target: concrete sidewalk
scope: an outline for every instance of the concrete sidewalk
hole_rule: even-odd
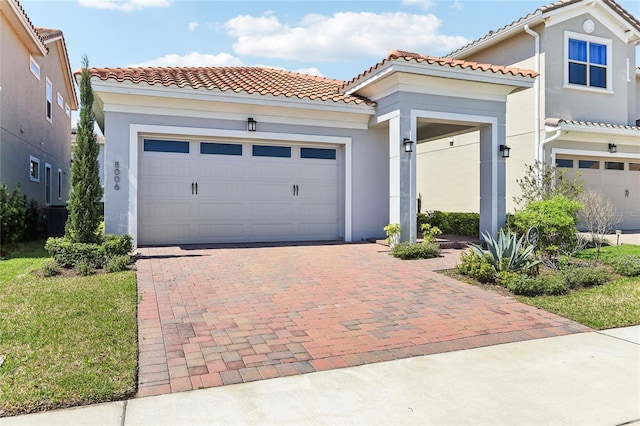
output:
[[[640,326],[595,332],[589,332],[424,356],[302,375],[150,397],[24,416],[0,419],[0,425],[164,425],[244,424],[335,424],[506,425],[522,424],[527,425],[617,425],[640,422]]]

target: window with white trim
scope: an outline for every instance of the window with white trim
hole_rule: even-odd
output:
[[[39,65],[31,55],[30,57],[30,70],[35,77],[39,80],[40,80],[40,67]]]
[[[565,86],[569,87],[611,91],[612,89],[612,44],[611,40],[569,32],[565,32]]]
[[[65,105],[65,112],[68,117],[70,117],[70,108],[68,104],[66,102]]]
[[[57,102],[60,108],[63,109],[64,109],[64,100],[62,95],[58,92],[57,95]]]
[[[52,167],[49,163],[45,163],[45,205],[49,206],[50,204],[51,206],[52,190]]]
[[[39,171],[40,160],[36,157],[30,156],[30,164],[29,169],[30,181],[36,182],[40,182],[40,178]]]
[[[63,173],[62,169],[58,168],[57,173],[57,182],[58,186],[57,187],[57,198],[58,200],[62,200],[62,196],[63,192],[62,190],[63,186],[63,179],[62,177]]]
[[[51,82],[47,77],[46,82],[46,116],[47,120],[51,122],[52,120],[52,84]]]

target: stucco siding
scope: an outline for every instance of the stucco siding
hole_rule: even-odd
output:
[[[70,118],[66,114],[64,107],[60,108],[57,102],[57,95],[59,91],[68,104],[65,77],[59,62],[67,59],[60,58],[56,43],[49,44],[49,52],[46,56],[34,55],[33,57],[40,67],[39,81],[30,70],[30,54],[12,27],[3,20],[0,30],[0,52],[1,58],[0,85],[2,92],[0,110],[0,181],[11,188],[19,184],[22,192],[30,199],[35,198],[42,207],[45,203],[45,164],[51,164],[51,205],[58,205],[66,203],[69,189],[71,152],[70,145]],[[31,155],[40,160],[40,182],[32,182],[29,177],[29,168]],[[52,85],[52,121],[46,119],[46,85],[47,77]],[[63,171],[62,182],[62,200],[58,200],[58,185],[57,172],[59,168]]]
[[[352,160],[351,164],[352,194],[352,240],[357,241],[370,238],[378,238],[384,235],[383,227],[388,223],[388,164],[385,154],[388,150],[384,133],[361,130],[307,126],[292,124],[271,123],[259,121],[259,131],[285,135],[290,134],[330,136],[351,138]],[[129,229],[129,190],[130,186],[129,177],[130,161],[129,154],[130,124],[181,127],[193,129],[236,130],[243,129],[247,123],[233,120],[209,119],[141,114],[130,114],[106,112],[105,117],[105,213],[106,231],[117,234],[132,233]],[[119,190],[114,190],[113,173],[115,161],[119,162],[121,171],[120,175]],[[252,133],[246,133],[246,140],[251,140]],[[180,135],[171,135],[175,138]]]
[[[542,35],[542,44],[547,58],[545,71],[546,79],[545,91],[546,99],[546,117],[559,117],[570,120],[587,121],[618,124],[629,124],[629,98],[635,91],[634,82],[627,82],[627,57],[635,63],[634,48],[621,41],[605,24],[590,14],[585,13],[560,24],[547,27]],[[611,41],[611,49],[612,93],[573,87],[564,87],[564,73],[566,58],[564,38],[567,31],[574,33],[587,35],[583,30],[583,22],[588,19],[593,20],[596,29],[589,36],[598,37],[602,39]]]

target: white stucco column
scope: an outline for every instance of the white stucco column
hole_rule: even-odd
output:
[[[417,203],[416,198],[416,170],[415,153],[404,153],[403,138],[411,138],[412,132],[412,119],[410,115],[399,114],[389,119],[389,223],[399,223],[401,227],[400,241],[410,241],[415,242],[417,237],[416,224]],[[415,140],[413,147],[415,151]]]
[[[480,232],[488,232],[494,237],[506,221],[506,168],[505,160],[502,156],[499,147],[506,144],[505,127],[499,124],[491,124],[480,128]],[[504,122],[504,117],[499,122]]]

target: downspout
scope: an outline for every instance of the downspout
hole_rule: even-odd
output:
[[[558,127],[545,126],[545,132],[550,131],[555,131],[555,133],[549,137],[542,141],[540,148],[541,155],[543,162],[544,160],[544,148],[546,144],[559,138],[562,133],[562,129],[559,125]]]
[[[536,162],[542,163],[544,159],[541,153],[542,147],[540,141],[540,67],[540,35],[531,29],[527,23],[524,27],[524,31],[535,39],[534,43],[535,49],[535,70],[538,75],[537,76],[534,83],[534,107],[535,111],[534,116],[534,125],[535,131],[534,135],[535,157]]]

